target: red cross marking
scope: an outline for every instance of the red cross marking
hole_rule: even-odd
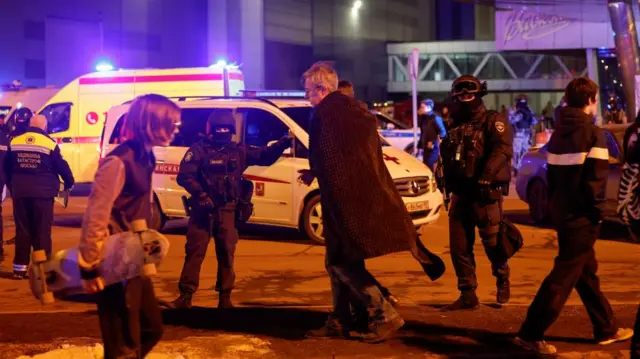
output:
[[[396,164],[400,164],[399,159],[396,157],[392,157],[386,154],[383,154],[383,157],[385,161],[390,161],[396,163]]]

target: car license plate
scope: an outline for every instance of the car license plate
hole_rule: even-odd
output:
[[[415,212],[424,211],[429,209],[429,203],[428,201],[425,201],[421,202],[407,203],[406,206],[407,210],[412,213]]]

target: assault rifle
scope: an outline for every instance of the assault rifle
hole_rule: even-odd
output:
[[[442,158],[439,154],[436,165],[435,172],[435,177],[436,183],[438,187],[443,195],[444,205],[447,212],[449,209],[449,205],[451,200],[450,195],[446,188],[446,184],[443,165]]]

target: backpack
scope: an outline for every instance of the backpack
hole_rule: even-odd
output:
[[[504,218],[501,222],[499,231],[498,236],[498,245],[503,255],[508,259],[512,257],[522,248],[524,244],[524,240],[522,235],[518,228],[511,222]]]

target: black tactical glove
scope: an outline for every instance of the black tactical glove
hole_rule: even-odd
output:
[[[294,140],[293,136],[285,135],[278,141],[278,144],[285,147],[285,148],[289,148],[293,146]]]
[[[201,193],[199,198],[198,201],[198,205],[203,208],[213,209],[214,208],[214,204],[210,197],[205,193],[203,193],[205,192]]]

